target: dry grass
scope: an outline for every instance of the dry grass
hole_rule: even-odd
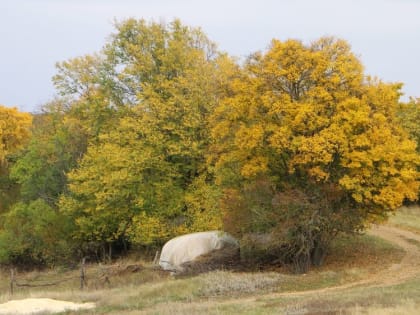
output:
[[[370,288],[360,287],[321,295],[317,294],[297,296],[290,295],[269,294],[261,295],[258,291],[248,297],[232,297],[229,293],[225,297],[207,298],[193,298],[186,300],[166,300],[159,303],[147,305],[137,309],[128,307],[116,309],[101,308],[96,311],[101,314],[219,314],[344,314],[416,314],[420,304],[420,298],[417,291],[420,286],[420,280],[416,279],[407,284],[381,288],[375,287]]]
[[[380,306],[382,305],[371,306],[365,307],[357,306],[349,310],[349,313],[356,315],[362,314],[371,315],[379,315],[377,314],[386,315],[401,315],[414,314],[418,314],[419,310],[420,304],[419,302],[415,302],[411,299],[403,299],[400,304],[388,307]]]
[[[414,206],[404,207],[400,208],[395,214],[389,218],[389,224],[398,227],[409,230],[416,233],[420,233],[420,206],[416,205],[412,205]]]
[[[216,271],[201,276],[200,279],[201,283],[199,293],[200,296],[207,297],[227,296],[228,295],[233,296],[259,293],[278,291],[282,284],[290,280],[290,276],[273,272],[243,273],[238,273],[223,271]]]
[[[420,279],[417,278],[402,284],[389,286],[369,287],[364,286],[343,291],[333,292],[330,294],[316,297],[309,297],[299,300],[301,306],[313,313],[329,312],[333,314],[412,314],[418,314],[417,310],[420,305],[420,297],[418,294],[420,286]]]
[[[404,251],[380,238],[368,235],[359,235],[355,236],[342,236],[334,241],[330,249],[330,253],[326,258],[324,265],[319,270],[348,270],[357,269],[364,270],[370,273],[374,273],[378,270],[378,266],[385,267],[401,260],[402,256],[404,255]]]
[[[84,291],[79,290],[79,270],[52,270],[40,272],[18,273],[18,281],[44,280],[50,281],[74,277],[74,279],[50,288],[17,289],[14,298],[43,297],[79,302],[95,302],[98,306],[96,310],[75,312],[67,314],[210,314],[271,314],[275,313],[298,314],[302,311],[325,309],[338,310],[343,304],[347,308],[365,307],[361,301],[362,294],[356,292],[352,301],[340,301],[339,297],[331,300],[327,299],[320,302],[307,297],[294,298],[290,297],[277,298],[273,301],[266,296],[272,294],[282,294],[286,292],[311,290],[340,285],[362,279],[372,272],[385,268],[401,257],[401,251],[385,242],[370,236],[361,236],[354,238],[341,238],[335,242],[331,254],[323,267],[314,269],[305,275],[296,275],[289,273],[280,273],[276,270],[261,272],[248,272],[216,271],[197,276],[175,279],[162,272],[153,269],[149,262],[139,263],[144,267],[132,272],[129,266],[138,265],[137,261],[124,261],[110,265],[89,265],[87,269],[88,285]],[[1,292],[0,301],[11,299],[8,293],[8,281],[1,281],[0,288]],[[1,275],[1,280],[9,278],[6,270]],[[103,274],[107,274],[109,282],[105,282]],[[376,307],[383,306],[379,300]]]

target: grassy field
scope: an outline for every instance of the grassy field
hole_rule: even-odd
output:
[[[69,312],[65,314],[290,314],[417,314],[420,306],[420,273],[414,273],[413,277],[400,282],[385,284],[378,280],[382,274],[386,274],[405,257],[406,252],[397,246],[374,236],[364,235],[351,238],[341,238],[335,241],[323,267],[315,268],[303,275],[295,275],[282,268],[274,268],[261,272],[248,272],[216,271],[192,277],[174,278],[161,271],[154,269],[151,263],[126,260],[103,266],[89,265],[86,270],[88,285],[82,292],[79,288],[80,283],[78,270],[54,270],[39,272],[17,273],[17,281],[23,283],[44,283],[66,280],[52,287],[17,288],[12,299],[31,297],[46,297],[77,302],[96,302],[97,308],[92,311]],[[406,219],[420,214],[419,210],[405,209],[392,218],[389,224],[416,231],[414,219]],[[0,303],[11,299],[9,292],[9,272],[5,270],[0,273]],[[377,279],[369,284],[363,281],[370,278]]]

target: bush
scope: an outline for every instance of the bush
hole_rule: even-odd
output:
[[[71,254],[71,246],[64,236],[69,227],[67,222],[62,215],[52,208],[42,200],[39,199],[29,203],[18,203],[7,213],[3,215],[3,225],[0,234],[0,263],[13,264],[23,266],[31,265],[42,266],[53,265],[59,262],[64,262]]]

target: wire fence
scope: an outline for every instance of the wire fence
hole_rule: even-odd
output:
[[[11,295],[13,295],[17,288],[27,288],[48,287],[55,286],[60,284],[78,279],[80,280],[80,289],[83,290],[86,284],[86,271],[85,264],[87,259],[83,258],[80,265],[80,276],[74,276],[52,281],[48,281],[40,279],[30,281],[26,280],[25,282],[20,281],[17,277],[16,269],[11,267],[10,271],[10,275],[9,290]]]
[[[12,296],[18,288],[30,288],[51,287],[60,285],[67,282],[79,282],[79,289],[83,290],[87,287],[87,283],[86,258],[83,258],[80,263],[79,275],[72,276],[56,280],[39,279],[41,278],[27,280],[19,279],[15,268],[10,269],[9,291]],[[110,277],[126,272],[133,273],[141,271],[139,270],[149,269],[156,270],[159,254],[159,250],[154,257],[152,266],[148,268],[138,264],[114,267],[116,266],[103,267],[96,271],[89,274],[89,280],[95,283],[100,283],[102,286],[111,284]]]

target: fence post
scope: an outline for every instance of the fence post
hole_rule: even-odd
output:
[[[85,281],[85,263],[86,259],[87,258],[83,257],[81,262],[80,279],[80,289],[82,290],[84,289]]]
[[[153,261],[153,265],[157,265],[158,264],[160,251],[158,250],[157,250]]]
[[[14,293],[14,289],[15,277],[15,273],[13,268],[11,268],[10,271],[10,294],[13,295]]]

